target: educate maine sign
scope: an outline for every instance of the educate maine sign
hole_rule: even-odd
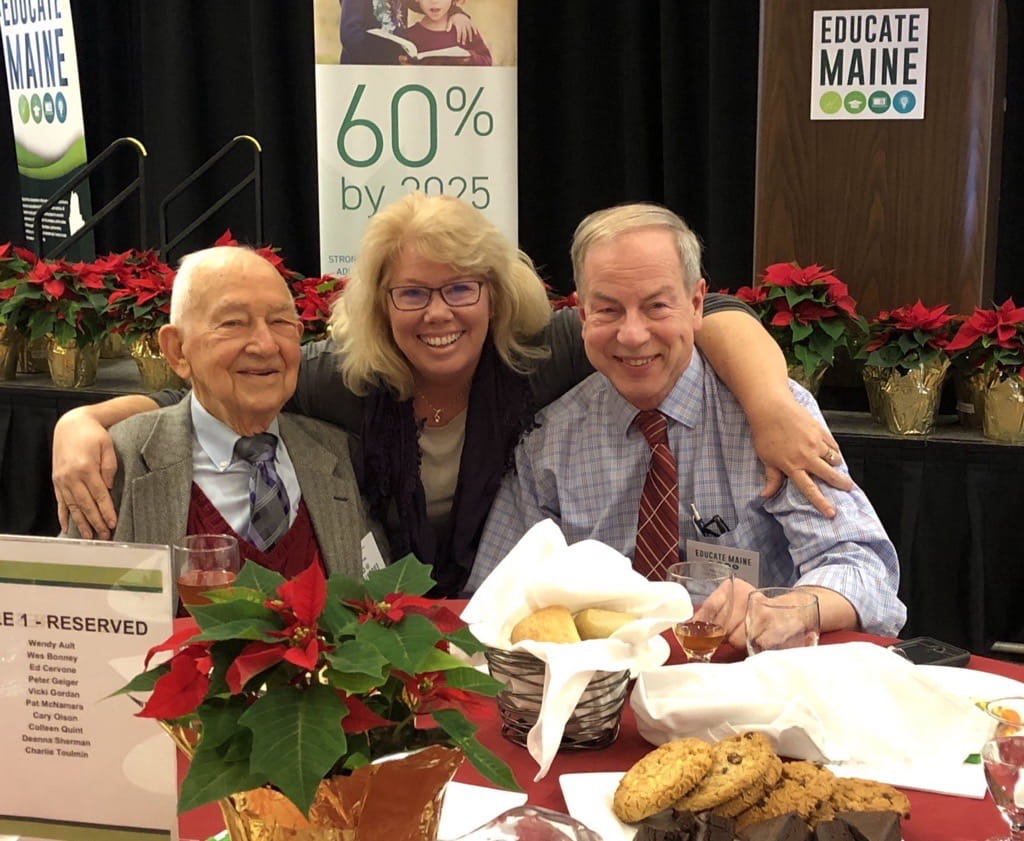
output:
[[[904,8],[842,11],[815,10],[813,17],[810,114],[811,120],[903,120],[924,118],[927,56],[928,10]]]

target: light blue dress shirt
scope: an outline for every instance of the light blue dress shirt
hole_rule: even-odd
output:
[[[193,428],[193,479],[235,532],[243,537],[246,533],[250,515],[248,489],[250,464],[234,455],[234,445],[240,436],[207,411],[192,392],[190,396]],[[267,431],[278,437],[275,461],[275,468],[287,491],[289,500],[289,527],[294,522],[301,498],[301,494],[295,469],[280,433],[276,417]]]
[[[789,481],[770,499],[760,497],[765,473],[752,444],[750,426],[737,400],[695,350],[691,362],[659,409],[667,415],[669,441],[678,466],[680,508],[688,513],[693,502],[706,520],[718,513],[731,530],[718,538],[699,535],[688,514],[680,516],[680,546],[688,539],[760,552],[759,586],[817,585],[837,591],[852,603],[866,632],[895,636],[906,621],[906,607],[898,600],[899,568],[897,555],[868,499],[858,487],[847,493],[818,484],[837,509],[835,519],[824,518]],[[594,374],[538,415],[539,426],[516,448],[514,472],[507,475],[491,510],[466,590],[472,592],[531,526],[547,517],[555,520],[569,543],[592,537],[628,556],[634,555],[639,503],[651,456],[649,446],[633,421],[637,413],[602,374]],[[798,402],[825,424],[814,398],[792,381],[789,386]]]

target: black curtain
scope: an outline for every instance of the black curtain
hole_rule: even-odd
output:
[[[573,229],[584,213],[619,201],[642,199],[664,202],[685,217],[705,239],[707,272],[713,288],[731,287],[751,281],[759,0],[651,0],[642,4],[563,0],[553,3],[519,0],[519,138],[520,242],[553,285],[567,291],[571,282],[567,250]],[[147,244],[156,245],[158,202],[181,180],[235,135],[252,134],[263,146],[265,241],[276,244],[293,267],[310,275],[318,271],[312,4],[303,0],[73,0],[88,143],[93,156],[118,136],[135,135],[147,146]],[[1021,46],[1024,42],[1024,0],[1008,0],[1009,53],[996,288],[997,301],[1012,293],[1024,301],[1024,283],[1017,270],[1024,256],[1024,136]],[[242,177],[249,154],[236,148],[215,175],[172,204],[169,216],[173,233]],[[26,243],[22,230],[10,123],[6,115],[0,119],[0,239]],[[229,226],[242,242],[255,239],[251,192],[247,190],[180,246],[175,255],[209,244]],[[103,226],[96,239],[101,252],[141,244],[137,213],[131,206]],[[93,204],[98,207],[133,176],[127,159],[121,159],[93,181]]]

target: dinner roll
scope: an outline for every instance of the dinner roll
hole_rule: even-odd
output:
[[[563,605],[552,605],[534,611],[518,622],[511,631],[510,640],[513,644],[526,639],[542,642],[567,643],[579,642],[580,638],[569,609]]]
[[[595,608],[589,608],[581,611],[573,617],[574,623],[581,639],[586,640],[607,638],[624,625],[637,619],[636,615],[624,612]]]

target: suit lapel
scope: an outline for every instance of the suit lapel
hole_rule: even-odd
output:
[[[186,532],[192,480],[192,429],[190,401],[187,397],[171,408],[157,415],[153,428],[141,448],[141,457],[148,472],[132,481],[133,507],[133,525],[136,541],[151,543],[172,543]]]

